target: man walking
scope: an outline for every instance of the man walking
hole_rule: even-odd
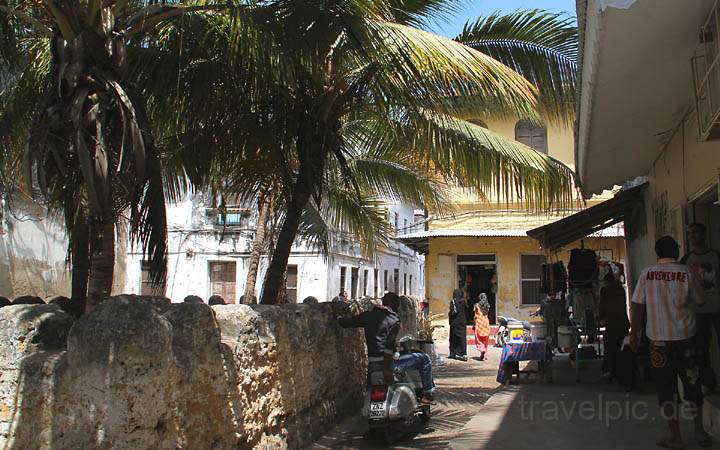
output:
[[[650,340],[651,363],[662,415],[668,422],[670,434],[657,440],[657,446],[673,449],[684,449],[680,431],[677,392],[677,377],[682,381],[685,400],[694,405],[691,413],[695,422],[695,439],[701,447],[708,447],[713,444],[703,427],[702,412],[703,401],[695,343],[696,323],[695,313],[691,303],[701,306],[704,301],[690,269],[685,265],[678,263],[679,246],[671,236],[664,236],[656,242],[655,247],[658,263],[645,269],[640,276],[632,300],[630,345],[633,350],[637,349],[639,335],[642,331],[643,316],[647,315],[646,334]]]
[[[717,386],[717,378],[711,364],[710,351],[713,335],[712,330],[715,329],[716,334],[720,335],[720,254],[715,250],[708,248],[706,241],[706,226],[701,223],[693,223],[688,228],[688,239],[692,250],[680,260],[690,267],[703,290],[705,303],[702,307],[696,307],[696,335],[701,384],[711,391],[715,390]]]

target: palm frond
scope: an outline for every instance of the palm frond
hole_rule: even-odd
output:
[[[490,57],[465,45],[437,35],[400,24],[374,21],[361,21],[348,28],[349,41],[352,45],[350,56],[358,67],[375,65],[375,74],[370,88],[373,93],[372,97],[379,107],[389,109],[393,106],[402,105],[415,109],[430,108],[453,114],[452,104],[446,100],[455,98],[472,98],[480,109],[483,102],[489,102],[496,106],[492,116],[501,117],[513,116],[536,117],[536,90],[534,86],[513,70]]]
[[[545,210],[564,207],[573,203],[574,189],[572,170],[559,161],[516,141],[508,139],[483,127],[449,116],[429,111],[418,114],[407,114],[397,121],[376,121],[373,140],[384,147],[398,146],[398,150],[413,154],[418,170],[426,170],[444,178],[450,184],[473,189],[482,196],[495,195],[499,200],[524,202],[529,210]]]
[[[536,86],[540,94],[539,99],[543,114],[552,120],[566,123],[574,119],[577,76],[577,62],[578,40],[577,26],[572,18],[536,9],[537,10],[521,10],[508,15],[496,12],[473,22],[466,23],[462,33],[456,37],[457,41],[491,56],[514,70]]]

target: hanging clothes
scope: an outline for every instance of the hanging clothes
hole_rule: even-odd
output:
[[[570,287],[581,288],[592,286],[592,283],[597,279],[598,265],[596,253],[590,249],[572,249],[568,266],[568,275]]]

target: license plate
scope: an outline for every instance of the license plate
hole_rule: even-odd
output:
[[[386,410],[386,406],[385,402],[374,402],[370,404],[370,411],[369,418],[381,418],[385,417]]]

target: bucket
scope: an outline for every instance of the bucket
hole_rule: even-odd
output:
[[[574,347],[576,346],[575,335],[575,331],[574,327],[568,326],[558,326],[558,347],[563,348]]]
[[[510,343],[524,343],[524,326],[522,322],[509,322],[507,328],[508,328],[509,340]]]
[[[547,325],[544,323],[530,323],[530,332],[531,338],[533,342],[542,341],[546,340],[547,334]]]

